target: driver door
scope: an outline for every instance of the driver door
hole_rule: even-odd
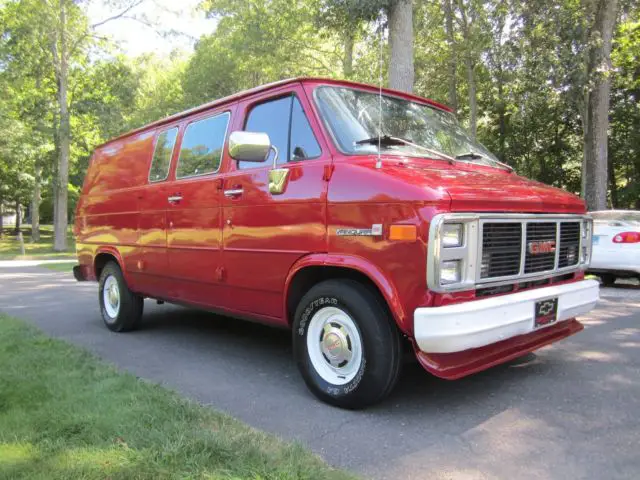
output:
[[[331,155],[321,136],[315,118],[307,114],[310,110],[307,98],[300,84],[250,97],[240,104],[233,130],[241,130],[267,133],[279,153],[276,160],[273,150],[265,163],[232,161],[228,172],[223,176],[223,266],[225,273],[226,294],[224,298],[226,308],[259,315],[276,323],[285,323],[283,308],[283,293],[285,280],[290,269],[297,260],[311,252],[326,252],[326,210],[327,182],[323,179],[325,167],[331,164]],[[278,193],[273,188],[273,170],[278,170],[280,183]]]

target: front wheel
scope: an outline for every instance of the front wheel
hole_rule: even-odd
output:
[[[399,332],[378,296],[361,284],[351,280],[329,280],[314,286],[302,299],[296,311],[293,332],[294,357],[307,386],[316,396],[327,403],[344,408],[356,409],[365,407],[381,400],[392,390],[398,378],[402,360],[402,347]]]
[[[106,326],[111,330],[117,332],[129,331],[135,329],[139,324],[143,311],[143,298],[129,290],[119,266],[114,262],[110,262],[103,269],[100,275],[99,286],[99,301],[103,320]]]

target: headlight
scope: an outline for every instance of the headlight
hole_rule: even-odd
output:
[[[460,260],[442,261],[440,268],[440,284],[444,285],[447,284],[459,283],[461,280],[461,264]]]
[[[448,248],[457,247],[461,247],[463,243],[463,224],[459,223],[452,223],[450,224],[444,224],[442,231],[442,243],[443,247]]]
[[[432,220],[430,227],[427,257],[427,285],[432,290],[440,292],[460,291],[473,289],[475,285],[476,271],[479,260],[477,259],[479,226],[478,216],[472,213],[468,214],[450,213],[452,214],[437,214]]]

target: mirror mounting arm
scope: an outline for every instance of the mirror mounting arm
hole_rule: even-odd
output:
[[[270,150],[274,152],[273,166],[273,170],[277,168],[277,164],[279,153],[278,148],[272,144],[270,147]]]

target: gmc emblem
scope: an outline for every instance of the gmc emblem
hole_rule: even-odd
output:
[[[556,242],[553,240],[549,240],[545,241],[533,241],[528,243],[528,252],[533,255],[535,255],[555,252],[556,248]]]

